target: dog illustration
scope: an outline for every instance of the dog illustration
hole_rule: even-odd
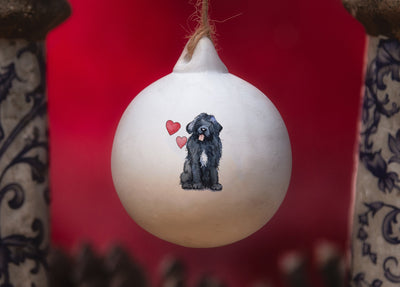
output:
[[[219,135],[223,127],[219,124],[213,115],[209,115],[205,113],[201,113],[191,122],[187,125],[186,129],[189,134],[191,134],[187,142],[187,156],[184,164],[183,171],[180,176],[180,182],[183,189],[204,189],[208,188],[214,191],[222,190],[222,186],[219,182],[218,175],[218,169],[219,163],[222,153],[222,144]]]

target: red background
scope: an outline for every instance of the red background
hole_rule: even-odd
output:
[[[351,182],[362,76],[365,37],[363,27],[347,13],[338,0],[291,0],[275,1],[217,0],[211,1],[211,18],[216,20],[217,46],[220,56],[231,72],[248,81],[266,93],[279,110],[286,123],[292,144],[293,160],[292,180],[286,198],[277,214],[265,227],[245,240],[225,247],[210,249],[192,249],[176,246],[154,237],[139,227],[130,219],[120,203],[113,187],[110,170],[110,156],[113,136],[121,115],[133,97],[148,85],[171,71],[184,46],[189,30],[193,30],[195,24],[188,19],[194,11],[193,5],[183,0],[127,0],[71,0],[73,16],[48,36],[48,85],[51,134],[52,239],[54,243],[73,251],[83,241],[91,241],[103,253],[113,242],[122,242],[147,269],[156,284],[159,264],[166,255],[173,254],[187,262],[191,282],[204,272],[210,272],[221,278],[232,287],[244,287],[255,281],[265,278],[276,280],[277,262],[280,254],[293,249],[301,250],[310,255],[318,239],[332,240],[344,251],[347,247],[349,212],[351,196]]]

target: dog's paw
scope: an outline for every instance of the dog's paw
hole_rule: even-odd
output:
[[[182,186],[183,189],[193,189],[193,185],[190,183],[183,183]]]
[[[193,189],[204,189],[204,187],[202,183],[194,183],[193,185]]]
[[[211,190],[215,191],[219,191],[222,190],[222,185],[218,183],[215,183],[217,184],[213,184],[210,188],[212,189]]]

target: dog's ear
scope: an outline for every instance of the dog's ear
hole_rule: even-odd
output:
[[[192,134],[193,132],[194,127],[196,120],[197,119],[195,119],[186,126],[186,129],[189,134]]]
[[[211,123],[212,122],[215,129],[219,134],[223,128],[216,120],[214,116],[211,116],[210,119]]]

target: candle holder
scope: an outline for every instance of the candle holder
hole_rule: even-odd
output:
[[[67,2],[63,0],[0,0],[0,11],[0,259],[0,287],[23,286],[48,286],[47,273],[47,255],[49,247],[49,216],[48,212],[49,198],[48,173],[48,137],[45,58],[45,45],[44,41],[46,34],[69,16],[71,11]]]
[[[355,182],[355,196],[352,232],[352,241],[351,285],[356,286],[394,286],[400,283],[399,261],[398,250],[400,244],[398,218],[400,211],[400,200],[399,196],[400,186],[400,100],[399,96],[400,74],[400,2],[396,0],[344,0],[343,4],[352,15],[363,24],[368,34],[368,49],[363,102],[362,105],[358,165]]]

